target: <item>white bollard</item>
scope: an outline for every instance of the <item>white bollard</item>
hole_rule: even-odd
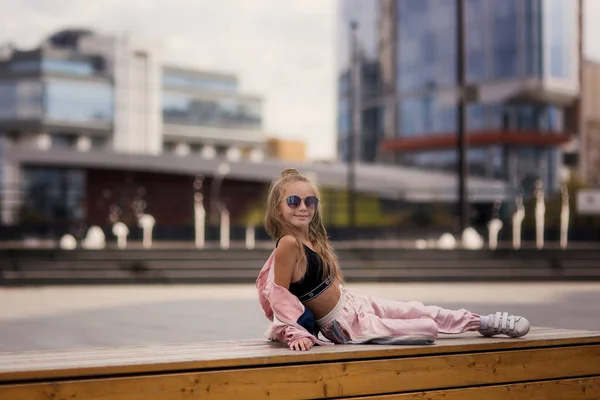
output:
[[[439,249],[448,250],[453,250],[456,246],[456,240],[454,236],[450,233],[444,233],[444,234],[440,236],[436,243],[436,247]]]
[[[201,194],[196,194],[195,199],[194,207],[195,223],[195,248],[205,248],[205,235],[206,213],[205,208],[204,208]]]
[[[255,248],[256,243],[255,242],[255,229],[254,225],[250,224],[249,224],[246,229],[246,240],[245,245],[246,243],[246,248],[250,250]]]
[[[538,187],[536,198],[535,214],[536,226],[536,246],[538,249],[542,249],[544,245],[544,225],[545,213],[544,194],[540,183]]]
[[[463,248],[471,250],[479,250],[484,246],[484,242],[483,238],[479,235],[475,229],[471,227],[467,227],[462,234],[462,242]]]
[[[224,209],[221,211],[220,232],[220,245],[221,249],[229,249],[230,245],[230,216],[228,210]]]
[[[77,241],[74,236],[69,234],[64,234],[61,238],[59,242],[59,245],[61,249],[66,250],[72,250],[76,249],[77,245]]]
[[[415,243],[415,248],[421,250],[427,249],[428,245],[428,243],[426,240],[422,239],[418,239]]]
[[[91,226],[87,232],[82,244],[85,249],[92,249],[99,250],[105,248],[105,237],[104,233],[100,227],[96,226]]]
[[[561,216],[560,223],[560,246],[563,250],[567,247],[568,239],[568,233],[570,212],[569,203],[568,191],[565,187],[562,191],[562,204],[560,218]]]
[[[498,244],[498,235],[503,226],[503,222],[499,219],[498,218],[494,218],[488,223],[489,239],[489,248],[494,250],[497,248]]]
[[[521,228],[525,215],[525,209],[522,201],[522,197],[518,196],[516,201],[517,209],[513,215],[512,219],[513,231],[513,248],[517,250],[521,248]]]
[[[117,244],[119,249],[125,249],[127,245],[127,237],[129,233],[129,229],[128,228],[123,222],[119,221],[113,225],[112,231],[113,233],[117,238]]]
[[[154,227],[156,222],[154,217],[148,214],[143,214],[139,219],[139,225],[143,231],[143,247],[147,249],[152,248],[152,231]]]

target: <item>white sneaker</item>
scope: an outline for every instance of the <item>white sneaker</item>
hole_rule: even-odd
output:
[[[520,316],[508,315],[508,313],[497,312],[496,314],[491,314],[486,317],[485,316],[481,318],[481,326],[478,332],[484,336],[490,337],[495,335],[502,334],[515,338],[524,336],[530,331],[530,322],[525,318]]]

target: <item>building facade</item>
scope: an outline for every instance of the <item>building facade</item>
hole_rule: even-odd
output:
[[[600,187],[600,63],[586,60],[583,67],[581,106],[581,133],[578,144],[576,148],[578,170],[587,183],[594,187]]]
[[[237,78],[233,75],[187,69],[166,64],[159,44],[132,35],[114,36],[101,35],[87,30],[64,30],[51,35],[35,49],[24,51],[5,45],[0,50],[0,171],[2,221],[6,224],[13,224],[26,200],[33,201],[32,207],[47,214],[81,213],[76,205],[93,181],[86,178],[86,170],[79,168],[46,169],[43,165],[15,165],[1,155],[22,149],[34,149],[40,151],[64,151],[68,159],[72,153],[109,152],[158,156],[197,157],[204,159],[226,158],[233,161],[244,159],[260,162],[265,158],[267,137],[262,125],[262,99],[258,96],[240,93]],[[50,190],[43,206],[37,204],[35,188],[43,188]]]
[[[466,124],[470,147],[467,155],[470,175],[506,180],[516,191],[532,189],[534,180],[541,179],[550,191],[558,190],[563,148],[578,130],[575,108],[580,95],[581,43],[581,1],[544,0],[464,0],[464,57],[467,83],[476,95],[467,106]],[[350,158],[351,135],[358,130],[358,159],[364,162],[376,162],[450,171],[456,171],[458,155],[456,151],[459,89],[457,83],[457,0],[340,0],[338,26],[338,150],[341,160]],[[356,34],[350,27],[353,20],[357,23]]]

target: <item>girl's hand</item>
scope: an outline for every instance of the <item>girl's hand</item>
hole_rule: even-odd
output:
[[[313,347],[313,343],[310,339],[306,338],[302,338],[292,342],[289,346],[291,350],[302,351],[306,351]]]

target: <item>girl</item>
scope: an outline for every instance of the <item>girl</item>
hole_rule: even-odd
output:
[[[268,195],[265,227],[270,236],[277,241],[276,247],[259,274],[256,285],[263,310],[272,323],[266,333],[270,340],[284,342],[293,350],[309,350],[313,345],[373,343],[406,344],[433,344],[439,333],[460,333],[468,331],[478,331],[485,336],[503,334],[514,338],[524,336],[529,332],[530,325],[526,318],[500,313],[481,316],[464,309],[448,310],[435,306],[426,306],[417,301],[403,302],[375,298],[350,292],[342,287],[342,272],[328,238],[322,219],[318,189],[314,183],[294,169],[290,168],[282,171],[281,175],[272,182]],[[326,342],[317,338],[319,332],[331,342]]]

